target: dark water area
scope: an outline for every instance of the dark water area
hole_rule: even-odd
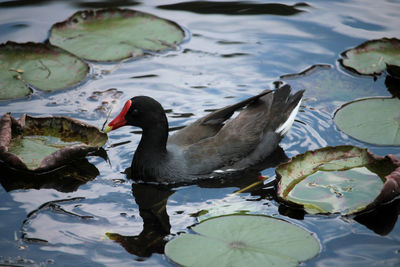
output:
[[[335,127],[332,118],[336,109],[348,101],[369,96],[391,96],[385,74],[375,78],[358,76],[343,70],[338,61],[342,52],[367,40],[389,37],[400,37],[399,1],[318,1],[273,3],[264,1],[221,1],[217,2],[205,1],[181,2],[165,1],[27,1],[0,1],[0,42],[43,42],[47,40],[51,25],[67,18],[78,10],[113,6],[140,10],[174,21],[186,30],[186,39],[177,50],[145,56],[139,59],[113,64],[91,63],[91,74],[87,80],[74,88],[54,93],[36,91],[27,98],[0,102],[0,114],[11,112],[15,118],[27,113],[31,115],[62,115],[82,120],[101,128],[111,108],[113,117],[118,113],[125,101],[136,95],[148,95],[158,100],[166,110],[171,128],[179,128],[205,115],[209,111],[244,99],[266,89],[273,89],[278,81],[290,84],[295,91],[305,89],[305,97],[295,123],[281,143],[281,147],[288,158],[304,152],[326,146],[353,145],[366,148],[378,155],[393,154],[400,158],[400,147],[375,146],[352,139]],[[400,210],[400,198],[370,214],[354,217],[344,217],[337,215],[308,215],[280,204],[275,200],[273,187],[267,184],[231,198],[232,193],[254,182],[256,178],[253,173],[234,181],[225,181],[168,188],[163,186],[136,184],[126,178],[125,169],[130,166],[133,154],[140,139],[140,132],[137,128],[124,127],[109,135],[109,140],[104,149],[109,161],[96,155],[77,161],[63,169],[38,177],[33,175],[16,173],[1,166],[0,209],[0,265],[33,266],[173,266],[163,254],[164,243],[197,222],[192,215],[226,201],[255,206],[265,214],[286,220],[315,233],[321,243],[322,251],[318,256],[302,264],[306,266],[400,266],[400,225],[397,221]],[[262,170],[262,174],[275,178],[274,165]]]

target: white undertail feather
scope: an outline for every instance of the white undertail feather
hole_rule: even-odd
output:
[[[288,132],[294,122],[296,116],[298,112],[301,102],[301,100],[300,100],[296,107],[293,109],[290,115],[287,120],[276,129],[275,132],[278,133],[283,136],[284,135]]]

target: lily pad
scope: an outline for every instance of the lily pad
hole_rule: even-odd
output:
[[[334,120],[338,128],[345,133],[358,140],[369,143],[379,145],[383,145],[400,146],[400,99],[396,98],[366,98],[347,103],[338,109],[335,114]]]
[[[400,66],[400,40],[395,38],[383,38],[381,39],[368,41],[354,48],[347,50],[341,54],[343,58],[338,60],[342,66],[349,70],[358,74],[365,75],[378,75],[385,71],[387,64],[391,65]]]
[[[89,153],[97,151],[107,140],[107,135],[101,132],[95,127],[74,119],[66,117],[32,117],[28,115],[24,115],[18,120],[11,117],[10,113],[6,113],[1,119],[0,124],[0,159],[14,169],[29,171],[41,172],[51,170],[64,165],[73,160],[84,157]]]
[[[36,43],[22,43],[8,42],[0,45],[0,99],[10,99],[22,97],[30,94],[29,85],[41,90],[48,91],[54,91],[68,88],[77,84],[83,80],[87,75],[89,71],[89,66],[84,62],[75,56],[66,51],[48,44]]]
[[[184,31],[175,23],[144,12],[126,9],[104,9],[100,10],[90,10],[77,12],[65,21],[53,25],[50,31],[50,36],[49,40],[51,44],[58,46],[84,59],[95,61],[116,61],[128,58],[134,58],[142,56],[147,51],[157,52],[175,48],[184,38]]]
[[[320,65],[314,65],[300,72],[301,73],[283,75],[280,77],[282,81],[288,83],[295,88],[306,89],[304,96],[316,100],[316,104],[321,105],[321,103],[332,103],[336,101],[349,101],[358,98],[374,95],[380,95],[385,94],[385,88],[378,87],[367,79],[356,80],[352,77],[344,74],[335,68],[329,67],[329,65],[318,64]]]
[[[276,167],[277,185],[277,195],[279,200],[290,205],[301,206],[309,213],[339,213],[343,215],[348,215],[372,209],[378,205],[389,201],[400,194],[400,161],[392,155],[381,157],[372,154],[366,149],[350,146],[339,146],[335,147],[327,147],[297,155],[288,162]]]
[[[248,215],[231,215],[209,219],[191,228],[196,234],[181,234],[176,238],[168,242],[165,248],[165,253],[168,258],[179,265],[186,266],[296,266],[301,262],[311,259],[319,253],[320,247],[318,240],[309,232],[299,227],[282,220],[266,216]]]

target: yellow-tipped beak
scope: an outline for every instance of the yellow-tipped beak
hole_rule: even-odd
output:
[[[111,131],[112,131],[112,126],[106,126],[105,130],[104,128],[104,133],[106,133],[106,134]]]

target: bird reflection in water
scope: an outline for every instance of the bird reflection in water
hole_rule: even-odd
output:
[[[117,233],[107,233],[108,237],[121,245],[128,252],[141,258],[149,257],[154,253],[163,254],[165,246],[167,242],[167,236],[171,234],[171,226],[169,217],[167,211],[167,205],[168,199],[175,191],[173,186],[134,182],[132,185],[132,192],[136,202],[139,207],[139,213],[143,220],[143,228],[140,234],[135,236],[124,236]],[[199,181],[195,184],[201,188],[221,188],[236,187],[240,189],[244,188],[258,180],[259,174],[259,170],[276,167],[279,164],[288,160],[282,148],[278,147],[276,151],[264,161],[262,165],[257,166],[253,169],[248,169],[245,173],[241,173],[234,177],[230,176],[223,179],[212,179]],[[396,223],[398,215],[400,212],[400,198],[393,202],[382,206],[369,213],[361,214],[351,218],[364,225],[371,230],[380,235],[386,235],[390,233]],[[264,184],[262,183],[257,187],[245,192],[255,196],[259,196],[259,199],[276,199],[275,189],[266,189]],[[279,214],[299,220],[304,220],[305,213],[303,209],[290,207],[280,203]],[[127,172],[128,178],[130,172],[128,167]]]
[[[162,186],[153,184],[147,184],[133,183],[132,188],[133,196],[139,207],[139,213],[143,220],[143,228],[140,234],[136,236],[125,236],[115,233],[107,233],[106,235],[112,240],[120,244],[130,253],[142,257],[149,257],[154,253],[163,253],[166,242],[165,237],[170,234],[171,224],[170,226],[169,217],[167,213],[166,206],[168,199],[175,191],[166,186]]]
[[[167,242],[167,237],[170,233],[171,226],[167,210],[167,203],[168,199],[175,191],[173,186],[145,183],[136,183],[135,181],[132,185],[132,193],[139,208],[139,213],[143,220],[143,228],[140,234],[135,236],[124,236],[117,233],[106,233],[108,237],[121,245],[126,251],[139,257],[149,257],[154,253],[164,254],[164,247]],[[274,167],[283,162],[288,160],[282,148],[278,147],[275,151],[260,164],[237,174],[233,173],[220,179],[199,180],[196,184],[201,188],[218,188],[231,187],[244,188],[258,180],[259,174],[259,170]],[[128,178],[130,178],[130,167],[125,172]],[[264,183],[260,183],[261,188]]]

